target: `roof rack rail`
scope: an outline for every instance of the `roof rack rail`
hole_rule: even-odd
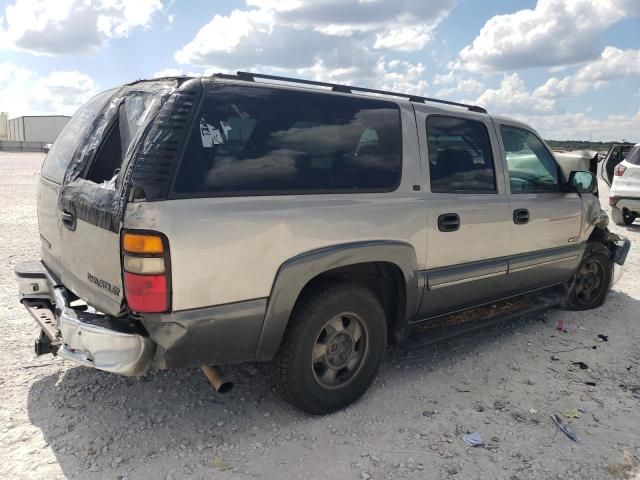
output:
[[[219,74],[215,75],[221,78],[238,79],[248,81],[255,81],[255,79],[261,79],[300,84],[327,87],[331,88],[334,92],[347,93],[360,92],[392,96],[404,98],[411,102],[420,103],[434,103],[462,107],[474,112],[484,113],[488,113],[487,110],[479,106],[439,99],[383,90],[324,82],[319,81],[264,74],[241,71],[237,71],[237,75]]]

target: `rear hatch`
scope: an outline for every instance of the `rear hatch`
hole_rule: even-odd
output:
[[[38,215],[43,262],[69,290],[99,311],[112,315],[122,314],[124,306],[120,246],[121,220],[129,193],[128,170],[131,159],[147,128],[176,87],[176,80],[166,79],[161,81],[140,82],[104,92],[93,98],[74,115],[53,145],[43,164],[38,195]]]

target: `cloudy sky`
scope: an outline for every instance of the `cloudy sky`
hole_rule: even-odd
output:
[[[0,111],[8,111],[11,117],[26,114],[72,114],[79,105],[96,92],[135,79],[177,74],[209,74],[222,71],[251,70],[389,89],[476,103],[498,113],[524,119],[549,139],[640,140],[640,0],[218,0],[4,0],[0,2]]]

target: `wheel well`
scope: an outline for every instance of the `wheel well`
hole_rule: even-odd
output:
[[[319,285],[338,280],[347,280],[363,284],[376,295],[384,308],[388,329],[388,342],[392,344],[395,340],[395,327],[404,316],[406,307],[406,285],[402,271],[396,264],[388,262],[366,262],[340,267],[323,272],[310,280],[306,283],[296,301],[296,305],[306,296],[311,294]]]

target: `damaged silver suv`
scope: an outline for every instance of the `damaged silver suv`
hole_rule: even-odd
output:
[[[363,88],[239,72],[205,78],[178,77],[135,82],[97,95],[74,115],[43,162],[38,194],[38,218],[42,247],[41,260],[24,263],[16,269],[22,302],[42,330],[35,344],[36,354],[55,353],[76,363],[124,375],[142,375],[152,366],[159,369],[202,366],[214,381],[220,365],[249,361],[270,361],[276,385],[286,399],[307,412],[320,414],[338,410],[360,397],[374,380],[388,344],[419,345],[516,315],[560,304],[579,310],[601,306],[625,259],[630,242],[608,231],[606,214],[599,208],[594,174],[582,170],[565,174],[537,133],[522,123],[490,115],[481,107]],[[518,296],[517,310],[495,317],[469,314],[469,309]],[[446,320],[464,310],[466,322]]]

